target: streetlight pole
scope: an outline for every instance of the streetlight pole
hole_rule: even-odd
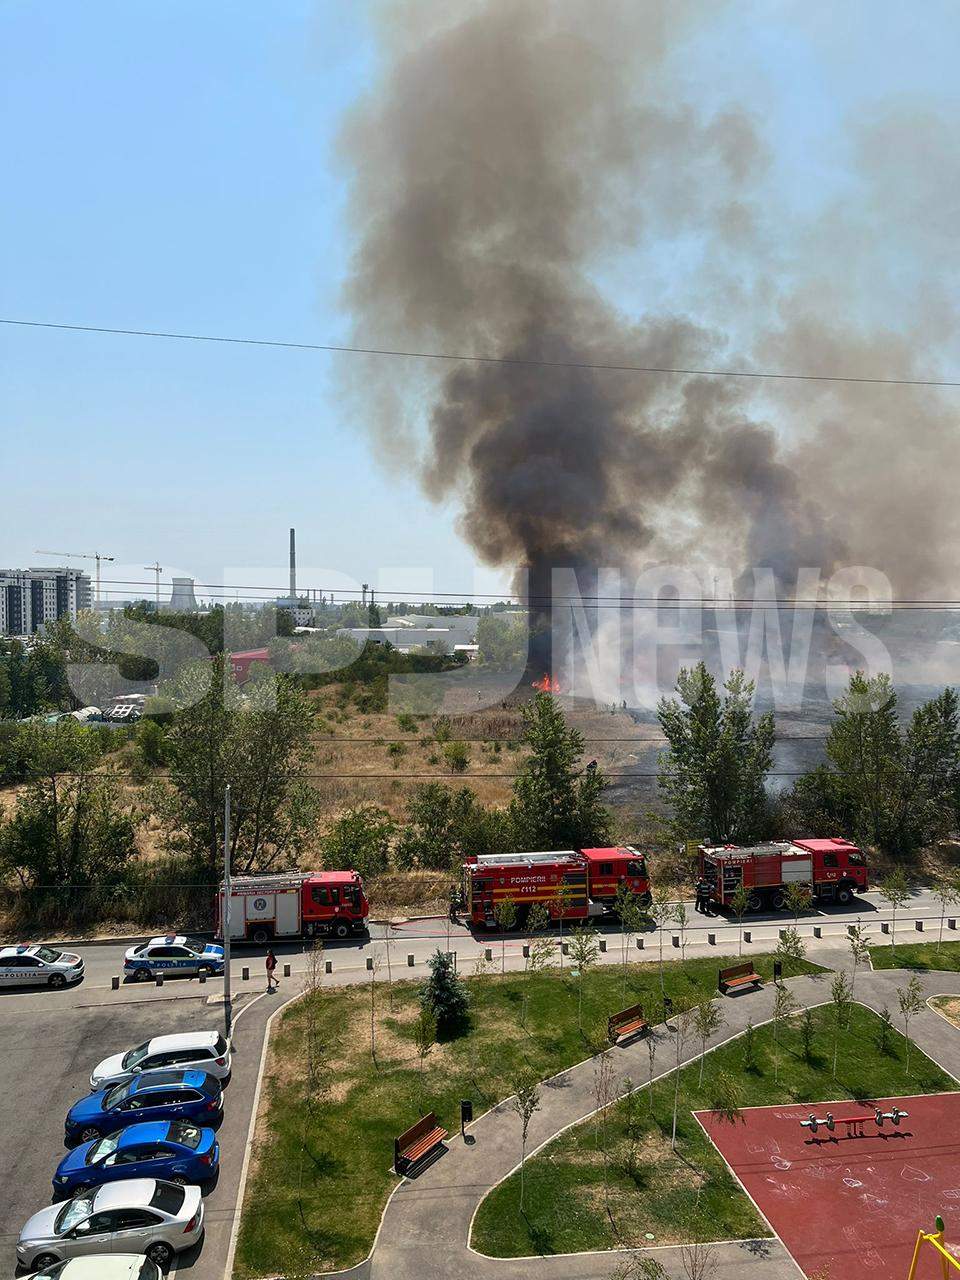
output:
[[[232,1026],[231,971],[231,879],[230,856],[230,784],[225,786],[224,809],[224,863],[222,920],[221,924],[224,947],[224,984],[223,989],[226,1038],[230,1038]]]

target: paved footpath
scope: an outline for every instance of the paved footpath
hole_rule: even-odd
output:
[[[618,1262],[629,1255],[613,1252],[524,1259],[489,1259],[469,1250],[468,1239],[474,1213],[486,1193],[516,1168],[519,1148],[518,1118],[505,1101],[471,1125],[472,1145],[464,1144],[459,1135],[450,1140],[446,1153],[414,1180],[402,1181],[389,1202],[371,1258],[350,1271],[338,1274],[364,1280],[449,1280],[450,1275],[491,1280],[609,1280]],[[565,1129],[594,1113],[594,1061],[590,1059],[543,1083],[540,1109],[531,1120],[528,1149],[531,1154]],[[777,1239],[718,1244],[716,1280],[734,1280],[746,1265],[762,1266],[762,1280],[795,1280],[800,1271]],[[929,1008],[915,1018],[910,1029],[915,1043],[945,1070],[960,1080],[960,1035]],[[749,1019],[757,1025],[773,1017],[773,987],[721,1000],[725,1026],[708,1044],[715,1048],[743,1031]],[[897,1010],[896,991],[910,976],[899,970],[873,971],[861,969],[856,978],[856,999],[877,1011],[885,1007]],[[643,1041],[608,1051],[614,1063],[613,1090],[622,1096],[627,1082],[647,1079],[648,1055]],[[830,1001],[830,973],[788,980],[788,985],[799,1004],[812,1006]],[[919,974],[926,996],[960,992],[960,973]],[[659,1260],[671,1278],[684,1275],[675,1247],[644,1250]],[[850,968],[848,951],[817,953],[817,961],[833,968]],[[689,1041],[681,1055],[682,1065],[697,1058],[699,1042]],[[673,1067],[673,1040],[662,1051],[659,1065]]]

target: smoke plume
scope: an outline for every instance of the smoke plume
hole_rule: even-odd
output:
[[[929,371],[931,304],[885,325],[843,297],[836,267],[844,255],[863,257],[862,229],[844,208],[825,209],[805,228],[777,222],[769,206],[771,158],[761,122],[742,105],[706,105],[666,72],[668,53],[724,7],[665,1],[482,0],[453,6],[437,2],[389,6],[381,20],[381,61],[371,89],[344,126],[342,153],[352,171],[351,216],[357,247],[346,297],[361,344],[499,357],[506,363],[369,361],[356,379],[363,413],[388,461],[412,463],[432,499],[458,499],[460,530],[485,563],[528,571],[539,593],[554,567],[632,566],[663,560],[771,568],[788,591],[802,565],[875,564],[912,595],[944,583],[944,550],[959,541],[950,474],[960,459],[955,410],[932,391],[824,383],[779,383],[585,368],[589,366],[762,367],[907,377]],[[702,309],[646,303],[642,269],[618,270],[661,242],[702,262]],[[887,120],[859,138],[860,207],[869,218],[898,191],[885,138],[901,136]],[[912,204],[908,251],[927,252]],[[948,222],[939,214],[930,239],[942,246]],[[938,342],[949,332],[943,307]]]

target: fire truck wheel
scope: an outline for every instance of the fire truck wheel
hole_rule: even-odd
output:
[[[334,926],[332,931],[334,936],[339,939],[345,939],[350,935],[351,929],[349,923],[345,921],[338,921]]]
[[[253,930],[250,935],[251,941],[256,944],[263,945],[269,942],[271,935],[269,929],[260,927]]]
[[[762,909],[763,903],[762,897],[757,891],[749,894],[747,905],[748,912],[756,912]]]
[[[836,896],[836,900],[840,905],[847,906],[853,901],[853,893],[847,886],[841,886],[838,890]]]
[[[785,896],[782,890],[778,890],[773,897],[773,906],[775,910],[781,910],[785,908],[786,904]]]

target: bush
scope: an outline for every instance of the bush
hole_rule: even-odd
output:
[[[324,865],[331,868],[356,870],[366,879],[388,870],[391,845],[396,831],[395,824],[386,810],[371,803],[362,803],[349,810],[336,821],[322,843]]]
[[[414,715],[408,712],[402,712],[396,716],[397,723],[400,730],[407,733],[416,733],[418,728],[417,721]]]
[[[452,772],[459,773],[465,772],[469,764],[469,749],[464,742],[457,740],[446,744],[443,749],[443,756],[448,766]]]
[[[138,723],[135,734],[135,739],[138,756],[141,763],[148,768],[158,768],[166,763],[165,750],[165,734],[162,728],[153,719],[145,718]]]
[[[453,960],[438,949],[428,962],[432,976],[420,987],[420,1005],[435,1021],[439,1033],[450,1035],[461,1029],[466,1021],[469,1002],[469,994],[464,984],[455,971]]]

